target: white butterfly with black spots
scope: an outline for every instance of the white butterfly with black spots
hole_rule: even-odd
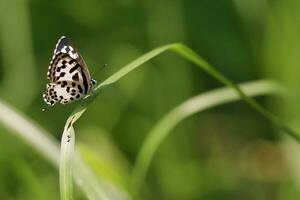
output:
[[[79,99],[90,93],[93,89],[96,83],[96,82],[91,76],[89,72],[86,64],[82,57],[78,51],[67,37],[62,36],[59,40],[54,51],[54,54],[50,63],[48,70],[47,75],[49,82],[46,86],[46,90],[43,94],[43,99],[48,105],[52,106],[58,102],[63,104],[67,104]]]

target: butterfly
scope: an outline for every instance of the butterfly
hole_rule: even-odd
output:
[[[43,99],[48,105],[52,106],[58,102],[63,104],[67,104],[82,98],[91,92],[96,84],[96,80],[92,79],[86,64],[79,52],[67,37],[63,36],[59,40],[55,48],[53,56],[48,69],[47,76],[49,82],[46,86],[46,90],[43,94]]]

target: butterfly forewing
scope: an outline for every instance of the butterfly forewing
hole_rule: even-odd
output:
[[[87,67],[81,55],[71,43],[69,39],[63,36],[58,42],[54,51],[54,54],[52,59],[47,73],[49,82],[47,86],[43,96],[46,103],[50,105],[53,105],[58,102],[65,104],[81,98],[92,90],[95,82],[91,77]]]
[[[54,55],[59,54],[57,53],[62,53],[67,54],[72,58],[77,60],[77,62],[81,65],[83,69],[87,71],[89,76],[90,76],[87,66],[83,58],[79,52],[68,38],[64,36],[62,36],[59,40],[54,51]]]

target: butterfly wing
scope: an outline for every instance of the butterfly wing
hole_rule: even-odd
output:
[[[91,91],[91,90],[95,84],[95,80],[92,80],[86,65],[82,57],[79,53],[71,43],[70,40],[63,36],[58,42],[54,51],[54,55],[50,63],[47,75],[50,83],[47,84],[46,90],[43,95],[45,102],[50,105],[54,105],[55,103],[59,102],[64,104],[72,102],[73,100],[82,98],[86,94]]]
[[[53,105],[58,102],[63,103],[61,104],[66,104],[70,103],[75,100],[78,99],[82,98],[84,95],[83,91],[82,86],[81,84],[77,84],[74,82],[64,81],[63,80],[61,84],[48,83],[46,87],[46,90],[43,95],[44,101],[49,105]]]
[[[59,40],[54,51],[54,56],[60,53],[67,54],[72,58],[76,60],[81,66],[85,72],[87,76],[87,79],[91,79],[91,77],[89,71],[85,62],[83,58],[79,52],[69,39],[65,36],[62,36]]]

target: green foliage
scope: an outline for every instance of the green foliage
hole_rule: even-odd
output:
[[[265,0],[241,1],[152,1],[148,0],[106,1],[56,1],[13,0],[12,2],[0,1],[0,180],[0,199],[72,199],[170,199],[174,200],[189,199],[255,199],[259,200],[278,199],[291,200],[299,198],[299,136],[293,130],[299,131],[299,39],[300,31],[298,10],[300,5],[297,0],[269,2]],[[70,37],[85,59],[91,72],[97,72],[104,63],[108,64],[107,68],[98,73],[91,73],[100,83],[92,94],[83,100],[66,106],[58,105],[44,112],[40,111],[45,105],[40,96],[45,87],[47,66],[56,41],[62,34]],[[250,97],[261,96],[254,100]]]

